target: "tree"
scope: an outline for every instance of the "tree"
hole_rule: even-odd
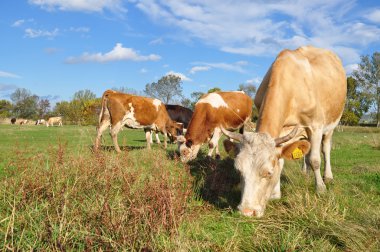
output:
[[[368,112],[371,105],[371,102],[365,94],[363,93],[359,84],[353,77],[347,77],[347,95],[346,102],[343,114],[341,120],[342,124],[347,125],[357,125],[360,119],[364,113]]]
[[[215,87],[210,89],[209,88],[208,93],[218,92],[222,90],[221,89],[217,87]]]
[[[256,94],[257,90],[256,86],[255,86],[251,84],[240,84],[238,89],[239,91],[243,91],[249,96],[250,96],[253,100]]]
[[[11,102],[7,100],[0,100],[0,118],[6,118],[11,116],[12,109],[13,107]]]
[[[180,77],[175,75],[166,75],[156,82],[150,83],[151,84],[146,84],[144,91],[148,96],[153,97],[159,99],[165,103],[166,104],[170,103],[176,97],[182,98],[183,97],[182,92],[182,81]]]
[[[43,118],[48,112],[50,108],[50,101],[47,99],[40,99],[38,102],[37,106],[38,110],[38,115],[39,119]]]
[[[380,52],[376,52],[370,57],[369,55],[361,56],[361,61],[358,66],[358,69],[353,71],[353,76],[356,80],[360,87],[360,91],[363,95],[367,97],[373,107],[375,111],[376,117],[377,127],[380,127]]]
[[[251,97],[252,100],[254,100],[257,90],[255,86],[251,84],[240,84],[238,90],[240,91],[244,91],[247,95]],[[257,121],[259,115],[259,111],[258,110],[254,104],[253,102],[252,111],[252,119],[253,121]]]
[[[30,91],[26,89],[22,88],[17,88],[11,95],[11,99],[14,103],[13,108],[13,112],[15,116],[24,118],[29,119],[35,119],[37,116],[37,110],[39,98],[37,95],[32,95]]]

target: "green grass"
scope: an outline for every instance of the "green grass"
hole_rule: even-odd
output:
[[[139,251],[143,249],[158,251],[380,251],[380,129],[345,127],[343,132],[336,132],[333,139],[332,162],[334,181],[323,195],[315,195],[313,175],[305,176],[301,174],[301,162],[286,162],[282,178],[282,199],[270,202],[263,218],[259,219],[243,217],[235,209],[240,200],[239,175],[233,167],[233,161],[222,151],[222,160],[207,160],[204,148],[198,159],[186,165],[179,162],[175,153],[176,145],[170,145],[167,151],[154,144],[151,152],[145,149],[145,133],[140,130],[125,130],[119,134],[119,144],[125,149],[121,155],[112,151],[110,135],[105,131],[103,145],[109,147],[96,154],[91,151],[95,135],[95,127],[64,126],[58,127],[0,125],[0,246],[4,250],[124,250]]]

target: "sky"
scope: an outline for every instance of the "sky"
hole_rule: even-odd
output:
[[[263,77],[278,53],[284,49],[295,49],[306,44],[331,49],[341,58],[348,75],[357,67],[361,55],[370,55],[380,50],[380,0],[252,0],[226,1],[214,0],[69,0],[1,0],[0,5],[0,99],[8,99],[17,88],[24,88],[41,97],[49,99],[53,102],[72,99],[74,93],[80,90],[89,89],[99,97],[107,89],[123,87],[142,91],[147,83],[151,83],[168,74],[179,75],[182,79],[183,94],[189,98],[192,92],[204,92],[216,86],[224,90],[236,90],[240,84],[251,84],[259,86]]]

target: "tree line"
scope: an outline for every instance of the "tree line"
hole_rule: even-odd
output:
[[[29,119],[46,119],[51,116],[63,116],[64,120],[66,124],[90,125],[96,125],[98,120],[98,116],[101,106],[101,98],[97,98],[95,94],[89,90],[81,90],[74,93],[73,98],[69,101],[60,101],[52,108],[49,100],[38,96],[23,88],[18,88],[10,96],[11,101],[5,100],[0,100],[0,117],[5,118],[13,117]],[[362,57],[357,69],[353,71],[352,76],[347,77],[347,97],[345,107],[341,121],[342,125],[358,125],[362,116],[369,113],[373,120],[379,128],[380,124],[380,53],[376,52],[371,56],[367,55]],[[139,91],[132,89],[123,87],[111,89],[121,92],[138,95],[142,95],[159,99],[166,104],[178,104],[193,109],[195,104],[205,92],[192,92],[189,99],[183,95],[182,81],[180,77],[175,75],[168,75],[163,77],[156,82],[148,83],[143,91]],[[243,91],[253,99],[257,91],[255,86],[251,84],[240,84],[238,90]],[[259,113],[254,105],[253,108],[253,122],[257,119]],[[206,93],[209,93],[222,90],[215,86]]]

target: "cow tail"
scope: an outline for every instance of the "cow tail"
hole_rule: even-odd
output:
[[[99,116],[99,126],[101,122],[104,114],[106,113],[110,113],[108,111],[107,105],[108,101],[108,97],[110,93],[114,93],[116,92],[112,90],[108,90],[104,92],[102,98],[102,105],[101,110]]]

